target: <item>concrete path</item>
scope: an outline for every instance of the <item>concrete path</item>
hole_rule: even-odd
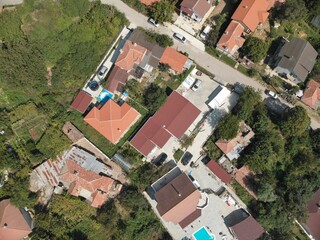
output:
[[[222,62],[205,52],[203,47],[197,41],[201,42],[190,35],[191,34],[183,33],[188,40],[188,42],[184,44],[174,39],[174,46],[177,50],[189,53],[189,57],[202,67],[206,69],[214,74],[224,81],[233,84],[238,82],[245,85],[250,86],[258,90],[261,90],[261,94],[264,99],[268,96],[263,91],[267,88],[257,81],[243,74],[232,67]],[[166,26],[161,25],[157,28],[153,26],[147,22],[147,17],[137,12],[119,0],[101,0],[101,2],[106,4],[113,5],[121,12],[125,14],[129,21],[136,25],[136,26],[140,26],[146,29],[152,30],[162,34],[167,34],[171,37],[174,31],[178,31],[176,27],[172,27],[171,24],[166,24]],[[309,114],[311,121],[311,126],[313,129],[320,128],[320,122],[313,116]],[[184,31],[180,29],[179,31]]]

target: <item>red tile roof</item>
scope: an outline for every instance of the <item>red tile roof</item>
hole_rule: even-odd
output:
[[[7,200],[2,200],[0,203],[0,239],[7,240],[19,240],[29,235],[32,231],[32,226],[27,221],[19,209],[11,204],[9,199],[5,199]]]
[[[111,188],[114,183],[113,179],[100,175],[92,171],[86,169],[82,167],[72,160],[67,160],[65,165],[61,172],[60,179],[63,184],[67,187],[70,194],[74,196],[81,196],[85,198],[90,202],[93,207],[98,207],[102,205],[107,198],[109,192]],[[101,195],[100,193],[96,193],[97,191],[101,191],[106,194]]]
[[[273,5],[275,1],[269,0],[242,0],[240,4],[232,16],[232,19],[243,23],[250,31],[254,32],[259,24],[260,24],[264,23],[267,19],[269,14],[268,11]]]
[[[318,190],[313,196],[311,200],[308,204],[308,216],[307,223],[305,224],[303,224],[314,238],[316,240],[320,240],[320,207],[316,204],[320,204],[320,189],[318,189]]]
[[[129,129],[136,121],[140,115],[137,111],[126,103],[124,103],[120,106],[111,99],[100,109],[95,107],[85,116],[84,120],[94,128],[107,139],[115,145],[120,139]]]
[[[81,90],[76,97],[73,102],[72,101],[71,108],[72,108],[79,111],[80,113],[84,113],[90,104],[93,98],[89,94],[82,90]]]
[[[231,227],[235,234],[238,240],[255,240],[259,238],[264,232],[264,230],[260,224],[250,215],[249,217],[237,224]]]
[[[124,45],[115,63],[115,65],[126,71],[130,71],[134,66],[134,64],[140,64],[143,58],[147,52],[147,49],[128,40],[127,40]]]
[[[317,103],[320,99],[320,83],[315,81],[316,80],[310,80],[308,84],[306,89],[305,89],[303,97],[302,96],[301,101],[312,108],[315,108]]]
[[[106,84],[106,88],[109,92],[113,93],[120,88],[122,88],[119,86],[123,86],[125,85],[127,80],[128,80],[129,74],[124,70],[117,66],[114,66],[109,76]]]
[[[179,73],[183,72],[186,61],[187,63],[188,57],[180,53],[173,48],[171,47],[167,47],[163,53],[163,54],[160,59],[160,63],[167,64],[169,65],[171,69]]]
[[[140,0],[140,2],[148,6],[149,6],[156,2],[159,2],[161,0]]]
[[[233,150],[236,145],[236,142],[232,140],[234,139],[228,141],[228,140],[219,139],[215,144],[216,144],[223,153],[227,154],[231,151]]]
[[[225,50],[231,53],[236,46],[237,49],[242,47],[245,40],[242,36],[243,32],[244,32],[244,28],[240,23],[233,20],[232,20],[223,34],[219,40],[218,44],[217,42],[217,47],[223,50]]]
[[[180,3],[181,10],[185,12],[190,15],[191,15],[194,13],[196,13],[197,14],[203,18],[205,16],[212,6],[213,0],[183,0],[181,4]]]
[[[221,179],[221,181],[227,184],[231,181],[232,177],[232,176],[225,171],[218,163],[213,160],[210,160],[207,164],[207,166],[217,177]]]
[[[162,148],[172,135],[179,139],[180,139],[190,126],[197,118],[201,111],[185,98],[175,91],[167,98],[167,99],[163,106],[156,112],[138,132],[130,142],[135,148],[145,156],[146,156],[151,152],[153,148],[157,146],[160,148]]]

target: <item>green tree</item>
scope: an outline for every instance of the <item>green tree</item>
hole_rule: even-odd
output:
[[[308,10],[306,7],[304,0],[287,0],[284,4],[284,14],[283,19],[290,21],[297,22],[306,19],[306,18],[308,14]]]
[[[299,106],[295,106],[297,107],[292,108],[286,113],[285,113],[281,122],[280,123],[280,128],[282,132],[285,137],[290,137],[302,135],[307,129],[311,122],[309,116],[308,116],[306,111],[303,107]]]
[[[222,14],[219,14],[213,18],[213,21],[216,23],[210,31],[207,38],[207,45],[210,47],[214,48],[216,44],[222,33],[222,26],[226,21],[227,17],[226,13]]]
[[[261,97],[260,93],[253,88],[249,87],[246,87],[243,93],[240,94],[240,96],[239,100],[237,104],[233,110],[234,114],[238,116],[241,119],[250,124],[252,119],[251,119],[255,106],[261,102]]]
[[[231,113],[228,114],[222,118],[217,128],[216,133],[217,138],[228,140],[232,139],[237,136],[239,130],[239,126],[240,120],[239,118]]]
[[[258,190],[258,191],[257,195],[259,200],[265,202],[273,202],[279,197],[275,194],[275,190],[274,188],[271,184],[265,183],[267,184],[263,184]]]
[[[174,6],[170,1],[166,0],[161,0],[161,1],[154,3],[151,8],[151,14],[152,16],[157,22],[162,23],[167,22],[171,22],[174,11]]]
[[[173,39],[167,35],[165,34],[157,34],[156,39],[155,39],[158,44],[162,47],[166,47],[174,45],[173,44]]]
[[[259,62],[265,57],[268,50],[268,43],[250,35],[248,36],[243,46],[240,50],[240,53],[244,56],[248,57],[250,59],[254,62],[257,63]]]
[[[146,107],[151,111],[149,112],[155,112],[164,102],[167,97],[165,89],[162,88],[156,84],[152,83],[146,89],[144,93],[144,103]]]
[[[165,72],[167,72],[170,68],[170,66],[168,64],[160,63],[158,67],[160,71]]]
[[[319,128],[315,130],[314,130],[311,135],[312,141],[312,145],[314,152],[316,152],[319,156],[320,154],[320,130]]]

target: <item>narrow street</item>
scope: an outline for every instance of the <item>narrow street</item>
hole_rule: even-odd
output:
[[[265,88],[262,84],[255,80],[245,75],[221,61],[213,57],[207,53],[200,49],[191,44],[194,40],[193,37],[185,33],[185,36],[188,40],[188,42],[184,44],[174,39],[174,46],[177,50],[182,51],[188,53],[190,58],[196,61],[201,67],[205,68],[212,73],[224,81],[233,84],[238,83],[253,87],[258,90],[261,90],[261,94],[263,99],[268,97],[264,92]],[[165,26],[161,25],[157,28],[147,22],[148,18],[141,14],[137,12],[119,0],[101,0],[102,3],[113,5],[121,12],[124,13],[130,22],[137,26],[143,27],[143,28],[155,31],[162,34],[166,34],[172,37],[173,31],[170,29],[175,29],[169,25],[172,25],[166,22]],[[315,117],[314,117],[309,114],[311,121],[311,126],[313,129],[320,128],[320,122],[317,121]],[[302,106],[309,110],[303,104]]]

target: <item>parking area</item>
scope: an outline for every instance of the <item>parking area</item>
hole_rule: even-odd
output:
[[[196,168],[188,168],[186,173],[192,176],[200,185],[200,189],[204,189],[209,188],[214,191],[222,186],[226,187],[228,194],[235,200],[235,204],[227,204],[224,194],[219,197],[214,194],[207,194],[209,199],[208,204],[202,211],[201,216],[189,225],[183,229],[178,225],[173,224],[172,222],[168,222],[164,221],[160,218],[165,227],[174,239],[180,240],[186,237],[192,239],[193,234],[198,230],[203,227],[205,227],[209,233],[214,235],[216,240],[229,240],[234,239],[228,228],[225,223],[225,219],[224,218],[234,211],[242,207],[245,207],[243,203],[239,202],[237,198],[228,187],[212,174],[208,168],[200,161],[199,161]],[[149,195],[145,194],[146,198],[147,198],[156,214],[160,217],[156,208],[156,201],[150,198]]]

